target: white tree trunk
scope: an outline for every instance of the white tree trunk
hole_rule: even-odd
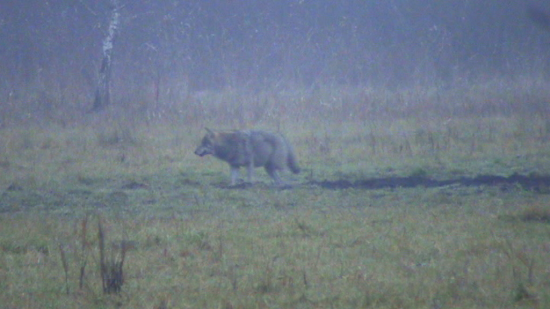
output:
[[[120,14],[119,9],[118,0],[111,0],[112,11],[111,14],[110,22],[107,34],[103,41],[103,58],[99,74],[99,79],[95,94],[94,102],[92,107],[91,112],[96,112],[103,109],[110,104],[110,90],[111,68],[114,42],[118,33]]]

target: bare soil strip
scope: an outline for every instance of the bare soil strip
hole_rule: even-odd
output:
[[[377,189],[427,187],[427,188],[442,187],[452,185],[457,185],[470,187],[481,186],[500,186],[505,190],[511,186],[519,185],[523,189],[541,193],[550,193],[550,176],[544,175],[526,175],[514,174],[508,177],[493,175],[479,175],[475,177],[461,177],[453,179],[439,180],[423,176],[390,177],[366,179],[353,181],[345,180],[334,180],[312,181],[308,184],[328,189],[332,189],[336,190],[352,188],[359,189]]]

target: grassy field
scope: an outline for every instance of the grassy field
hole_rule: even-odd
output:
[[[217,99],[188,111],[194,118],[143,121],[101,116],[78,123],[53,121],[36,125],[9,125],[0,130],[0,301],[4,308],[479,308],[550,308],[550,184],[545,182],[527,188],[520,183],[394,187],[390,181],[412,176],[436,180],[450,180],[481,175],[538,177],[550,175],[550,114],[531,96],[503,94],[508,100],[487,96],[451,93],[442,108],[435,105],[437,95],[424,94],[384,95],[385,104],[373,105],[379,98],[365,92],[320,93],[316,96],[256,97],[248,99],[262,107],[259,112],[233,117],[231,107]],[[199,158],[193,154],[206,125],[221,129],[247,127],[252,123],[259,128],[283,132],[293,144],[303,171],[300,175],[282,175],[294,187],[282,190],[273,186],[264,171],[258,169],[254,186],[229,188],[229,167],[213,158]],[[345,189],[321,187],[319,181],[337,182],[388,179],[388,185],[374,189],[351,186]],[[101,276],[124,280],[119,290],[109,290]],[[313,100],[321,105],[315,111],[306,108]],[[229,94],[227,102],[247,99]]]

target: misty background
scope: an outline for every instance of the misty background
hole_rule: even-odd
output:
[[[185,103],[204,94],[235,89],[256,93],[268,90],[274,92],[297,88],[312,91],[326,87],[369,87],[394,91],[418,87],[446,89],[498,80],[546,82],[550,76],[550,33],[527,16],[527,9],[534,7],[546,11],[550,10],[547,1],[499,0],[392,0],[386,1],[364,0],[300,0],[256,1],[232,0],[145,1],[120,1],[121,20],[113,51],[112,78],[112,105],[147,110],[176,105],[185,112]],[[0,11],[0,101],[4,123],[53,113],[59,117],[66,113],[84,114],[91,106],[102,58],[102,41],[106,36],[111,10],[111,1],[35,0],[20,1],[5,0]]]

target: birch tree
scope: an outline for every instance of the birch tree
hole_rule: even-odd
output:
[[[102,53],[103,57],[99,73],[98,83],[96,87],[93,105],[90,112],[97,112],[102,110],[111,103],[110,98],[110,86],[112,61],[114,44],[119,30],[120,16],[120,9],[118,0],[111,0],[111,14],[107,34],[103,41],[102,48]]]

